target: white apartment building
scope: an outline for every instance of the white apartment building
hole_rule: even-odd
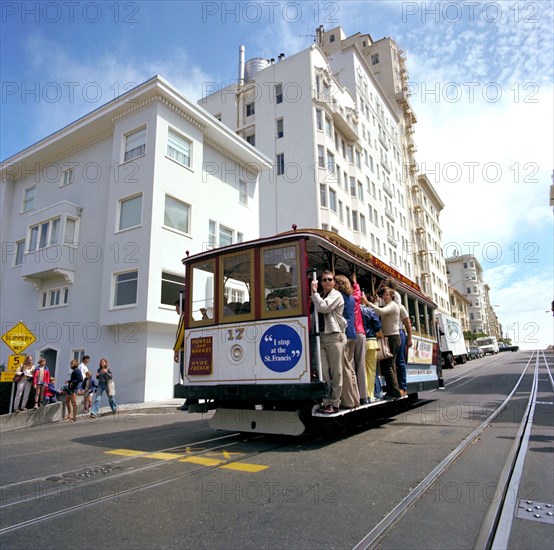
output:
[[[260,171],[269,169],[271,161],[162,79],[158,75],[1,163],[1,202],[2,260],[0,267],[1,334],[22,320],[38,340],[23,353],[45,357],[60,386],[66,379],[71,359],[91,355],[91,367],[95,369],[101,357],[108,358],[116,380],[119,403],[141,402],[172,397],[179,375],[172,351],[178,319],[174,305],[182,288],[183,273],[182,257],[205,248],[258,237]],[[6,362],[11,350],[1,343],[0,363]]]
[[[459,320],[464,332],[470,331],[469,314],[468,310],[469,306],[469,302],[466,297],[455,288],[453,287],[449,287],[451,315]]]
[[[468,301],[469,330],[474,333],[484,333],[493,336],[500,337],[497,317],[490,303],[488,295],[489,287],[483,280],[483,271],[477,259],[473,255],[467,254],[463,255],[456,255],[446,259],[448,279],[448,284],[464,296]]]
[[[402,127],[395,104],[391,103],[375,78],[364,54],[357,43],[346,45],[329,56],[324,52],[331,35],[318,28],[318,43],[289,57],[278,55],[275,60],[252,59],[245,64],[238,84],[214,92],[198,102],[205,108],[272,159],[276,170],[262,175],[260,233],[265,236],[289,230],[294,223],[301,228],[315,227],[334,231],[382,260],[407,277],[416,280],[410,246],[409,203],[404,175]]]
[[[424,293],[431,297],[437,305],[439,310],[447,314],[452,312],[450,305],[447,272],[445,259],[443,254],[442,239],[442,234],[439,217],[440,211],[444,208],[444,204],[425,174],[419,174],[412,188],[412,208],[411,217],[415,247],[414,252],[421,279],[421,286]]]
[[[321,26],[316,32],[316,44],[287,58],[282,54],[271,60],[256,58],[239,63],[240,82],[201,99],[200,104],[274,160],[276,171],[263,175],[260,197],[263,215],[260,221],[260,233],[266,235],[289,230],[294,223],[299,227],[314,227],[332,230],[371,253],[417,283],[437,304],[442,311],[450,313],[444,258],[442,252],[439,215],[444,205],[428,179],[421,180],[415,158],[414,126],[416,118],[409,101],[405,55],[393,40],[387,38],[374,42],[369,35],[356,34],[347,38],[340,26],[326,32]]]

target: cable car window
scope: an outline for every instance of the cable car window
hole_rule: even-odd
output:
[[[298,314],[301,310],[301,304],[299,298],[299,259],[296,245],[283,246],[263,249],[263,296],[262,311],[268,316]]]
[[[223,301],[221,313],[224,322],[231,320],[237,316],[249,315],[252,311],[251,292],[253,281],[253,255],[252,250],[231,255],[224,256],[222,261],[223,287]]]
[[[193,265],[191,269],[191,285],[190,300],[191,300],[189,312],[192,323],[199,324],[208,324],[208,322],[213,322],[214,316],[214,303],[215,295],[214,288],[215,260],[211,260]]]

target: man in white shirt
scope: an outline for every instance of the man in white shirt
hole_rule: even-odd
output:
[[[88,355],[84,355],[81,362],[78,367],[81,372],[83,379],[84,380],[86,372],[90,371],[89,370],[88,366],[87,366],[90,360],[90,356]]]

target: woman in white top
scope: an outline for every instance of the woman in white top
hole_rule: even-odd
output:
[[[16,394],[14,402],[13,409],[16,412],[25,411],[33,381],[33,377],[35,369],[35,366],[33,362],[33,358],[31,355],[27,355],[24,362],[16,371],[16,376],[18,380]]]
[[[382,324],[382,330],[388,341],[392,357],[378,362],[381,372],[385,378],[387,391],[386,399],[402,397],[403,393],[400,389],[398,382],[396,370],[396,356],[398,352],[400,344],[399,321],[399,307],[394,300],[394,290],[389,288],[385,288],[382,293],[382,297],[385,304],[382,308],[375,303],[369,303],[369,306],[380,316]]]

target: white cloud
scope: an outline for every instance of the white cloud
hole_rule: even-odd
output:
[[[37,111],[33,117],[36,122],[32,130],[35,139],[39,139],[97,108],[157,74],[163,77],[193,101],[201,98],[204,83],[218,81],[200,67],[191,62],[191,58],[185,50],[175,47],[170,57],[162,60],[143,58],[139,61],[107,51],[98,53],[94,60],[89,61],[73,56],[73,52],[60,43],[52,44],[36,33],[27,43],[28,54],[32,61],[32,69],[36,70],[41,80],[40,85],[44,87],[46,83],[53,83],[50,87],[52,91],[61,90],[61,96],[55,101],[50,102],[42,101],[31,107]]]

